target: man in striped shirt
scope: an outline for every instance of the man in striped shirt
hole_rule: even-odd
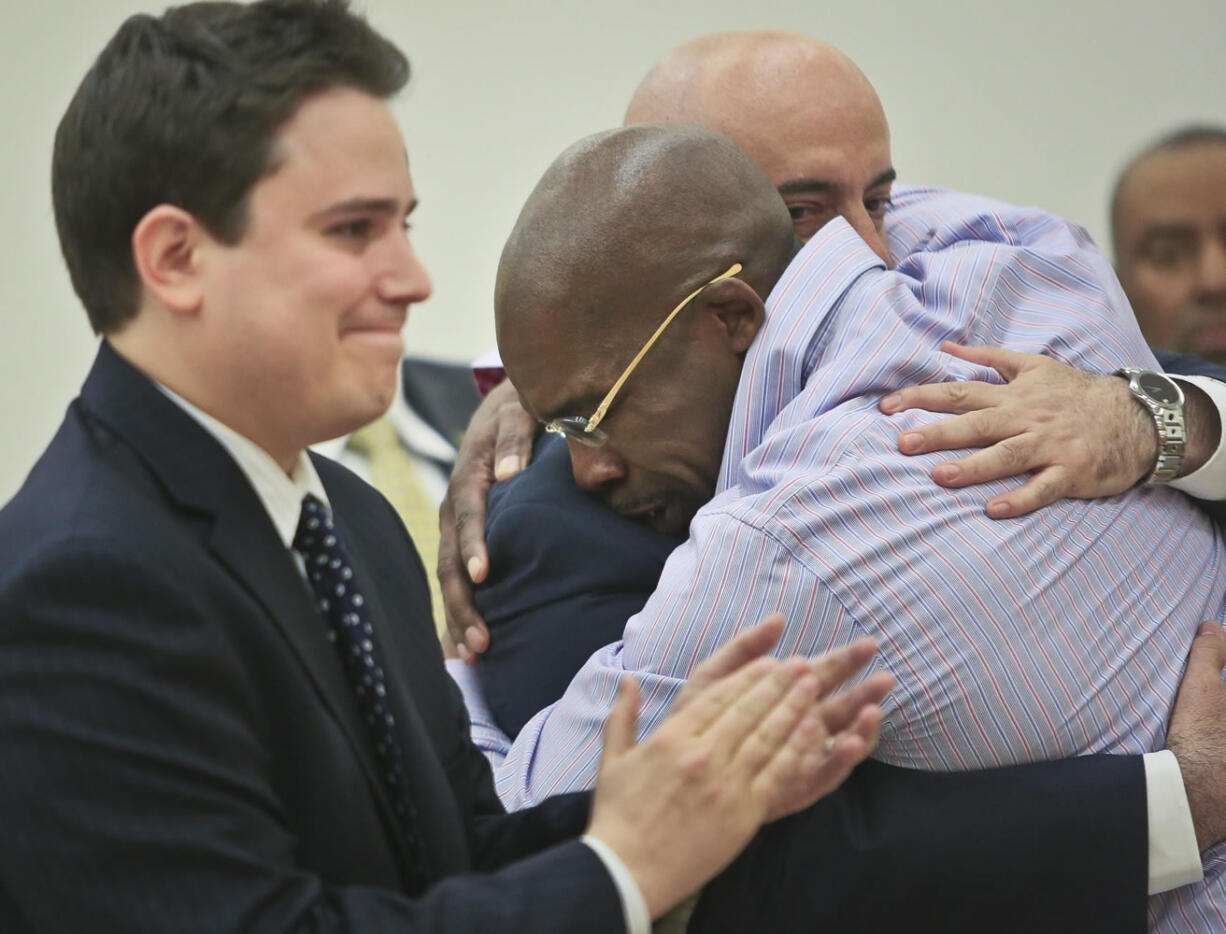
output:
[[[890,207],[893,173],[885,115],[871,85],[848,58],[826,44],[790,33],[726,33],[700,38],[671,53],[641,84],[627,112],[627,121],[690,120],[718,128],[744,147],[764,166],[786,202],[799,238],[806,240],[834,216],[843,216],[883,259],[905,258],[920,242],[911,215],[912,192],[904,190]],[[936,480],[954,487],[1042,467],[1039,478],[1014,491],[995,485],[991,503],[1020,513],[1062,495],[1091,495],[1123,489],[1145,475],[1152,459],[1154,429],[1119,379],[1084,375],[1048,358],[1014,356],[1001,352],[985,358],[1012,368],[1013,385],[961,381],[891,393],[898,409],[915,404],[948,411],[992,407],[979,415],[913,425],[905,438],[908,453],[1008,441],[954,462],[962,468],[961,479],[946,476],[947,464],[932,464]],[[1183,724],[1201,722],[1198,734],[1182,730],[1183,779],[1169,752],[1143,756],[1148,802],[1150,892],[1199,879],[1198,841],[1202,849],[1221,835],[1215,743],[1221,743],[1211,724],[1220,717],[1222,687],[1209,660],[1185,693],[1199,701],[1182,705]],[[509,775],[521,758],[537,766],[571,754],[565,747],[554,748],[551,736],[512,745],[492,724],[477,688],[465,692],[478,724],[476,735],[497,763],[512,748],[510,763],[499,768]],[[1191,446],[1184,469],[1210,462],[1181,481],[1195,495],[1221,496],[1223,454],[1206,429]],[[483,625],[463,599],[451,601],[451,625],[458,642],[480,652],[486,643]],[[619,632],[626,616],[597,625],[589,612],[576,619],[564,642],[580,660],[591,650],[574,644],[597,632]],[[485,574],[481,519],[470,516],[460,536],[467,566]],[[1212,430],[1216,417],[1192,384],[1183,386],[1189,394],[1189,426]],[[1182,783],[1187,780],[1199,840],[1170,814],[1188,811]],[[504,581],[519,580],[532,569],[508,565],[506,551],[493,571]],[[976,438],[967,434],[967,419],[990,414],[995,421]],[[505,461],[522,461],[522,453],[499,442],[496,460],[505,473]],[[528,590],[509,602],[521,607],[541,598],[541,590]],[[504,634],[498,650],[547,656],[526,646],[513,647]],[[533,680],[538,695],[543,683],[566,685],[573,667],[563,677]],[[451,574],[451,596],[467,594],[459,573]],[[514,515],[539,514],[540,504],[519,503]],[[484,506],[484,493],[459,508],[471,514]],[[521,797],[517,780],[508,777],[503,785],[510,798]],[[1114,445],[1118,456],[1103,459],[1103,439]],[[1121,812],[1119,821],[1131,827],[1139,815]],[[487,597],[498,602],[507,587],[500,584]],[[530,553],[520,546],[510,552],[515,561]],[[471,672],[453,668],[463,681],[471,685]],[[1036,404],[1047,408],[1036,418],[1026,412]],[[513,683],[514,670],[501,674],[504,687]],[[515,625],[541,629],[528,617]],[[551,630],[534,637],[539,649]],[[1001,789],[1017,787],[1001,775]],[[951,385],[962,395],[945,399]],[[521,534],[532,536],[533,527],[521,525]]]
[[[883,663],[899,680],[877,755],[886,762],[934,770],[958,770],[1103,751],[1138,753],[1158,747],[1197,620],[1223,617],[1226,570],[1221,542],[1207,521],[1175,494],[1147,487],[1110,500],[1065,502],[1004,525],[985,517],[978,494],[932,487],[932,456],[908,457],[897,451],[898,430],[931,420],[915,412],[888,419],[876,407],[883,393],[899,385],[982,374],[938,349],[944,339],[1045,352],[1086,369],[1108,371],[1148,354],[1104,259],[1080,230],[1041,213],[918,189],[895,206],[894,234],[910,246],[894,273],[842,219],[829,222],[793,260],[791,223],[767,177],[736,148],[701,130],[645,127],[585,141],[567,153],[543,179],[507,246],[498,285],[499,340],[509,375],[533,414],[570,435],[576,478],[615,508],[664,529],[690,528],[690,539],[668,560],[659,588],[619,642],[593,656],[560,702],[527,725],[499,772],[504,797],[518,803],[591,780],[601,718],[620,673],[637,670],[645,686],[644,728],[651,728],[695,662],[766,608],[784,611],[792,651],[817,652],[869,630],[884,644]],[[1206,882],[1152,903],[1164,930],[1196,930],[1219,923],[1226,896],[1212,850]],[[697,289],[697,295],[622,384],[619,373],[670,307]]]

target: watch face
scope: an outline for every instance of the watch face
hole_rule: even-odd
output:
[[[1144,372],[1137,379],[1138,386],[1149,398],[1163,405],[1176,405],[1180,399],[1180,391],[1173,381],[1164,375],[1152,372]]]

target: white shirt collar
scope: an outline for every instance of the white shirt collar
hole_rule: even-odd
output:
[[[303,498],[309,492],[330,508],[329,500],[314,466],[305,451],[300,451],[290,474],[286,474],[272,457],[259,446],[159,383],[155,383],[159,389],[214,437],[231,456],[256,493],[286,548],[291,548],[299,520]]]
[[[445,463],[452,463],[456,456],[456,447],[450,440],[445,438],[410,407],[401,390],[387,413],[387,417],[393,426],[402,444],[412,452]]]

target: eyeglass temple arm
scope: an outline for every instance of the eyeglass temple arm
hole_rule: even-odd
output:
[[[743,269],[742,264],[734,263],[728,270],[689,293],[668,315],[633,359],[598,406],[584,428],[585,433],[593,432],[605,416],[608,408],[624,383],[644,356],[660,336],[668,325],[684,307],[706,288],[713,284],[736,275]]]

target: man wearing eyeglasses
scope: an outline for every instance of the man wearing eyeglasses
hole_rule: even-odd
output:
[[[541,788],[582,784],[590,768],[590,737],[615,673],[630,669],[646,677],[649,725],[693,664],[765,605],[795,610],[789,636],[804,653],[870,630],[886,646],[881,660],[901,684],[887,717],[878,759],[930,771],[963,770],[1104,751],[1137,753],[1160,747],[1183,659],[1201,618],[1223,618],[1226,575],[1221,538],[1183,498],[1161,489],[1135,491],[1112,500],[1066,501],[1005,524],[987,518],[972,491],[942,491],[926,481],[933,458],[910,458],[897,451],[897,429],[927,421],[914,413],[886,419],[876,403],[888,386],[972,375],[974,370],[938,350],[942,338],[1034,350],[1053,348],[1084,368],[1109,371],[1147,352],[1104,259],[1077,229],[1046,215],[975,199],[914,190],[897,199],[898,224],[916,232],[914,247],[893,273],[844,220],[831,221],[797,255],[788,215],[762,170],[724,138],[688,126],[645,125],[584,140],[558,159],[530,198],[504,252],[496,294],[499,344],[508,373],[530,413],[568,438],[577,481],[623,514],[644,515],[659,529],[689,528],[689,539],[668,560],[659,587],[619,643],[594,654],[559,703],[528,725],[500,775],[503,793],[524,801]],[[1226,887],[1210,852],[1206,882],[1150,902],[1159,930],[1192,930],[1226,904]],[[1002,238],[1015,227],[1028,235],[1025,248]]]
[[[512,800],[539,777],[556,783],[568,753],[567,741],[542,726],[553,711],[530,723],[533,714],[560,696],[574,672],[593,649],[619,638],[625,620],[642,606],[676,537],[654,535],[591,506],[566,476],[571,472],[564,450],[546,449],[539,464],[508,484],[496,484],[491,528],[490,586],[477,594],[482,613],[495,624],[494,662],[479,669],[484,691],[469,691],[469,700],[480,714],[491,714],[479,705],[483,694],[496,710],[477,731],[497,761],[509,747],[512,756],[498,767],[502,790]],[[914,240],[899,210],[886,213],[893,176],[888,136],[879,102],[864,76],[836,50],[791,34],[726,34],[697,40],[672,55],[642,83],[626,119],[694,119],[715,126],[745,147],[767,171],[790,209],[797,235],[804,241],[835,215],[846,220],[882,258],[904,257]],[[932,841],[894,877],[919,883],[907,898],[926,886],[918,877],[929,869],[966,879],[977,868],[958,858],[960,837],[974,841],[972,851],[984,869],[1017,857],[1004,873],[986,871],[972,885],[990,901],[990,886],[1015,881],[1013,892],[1042,892],[1046,901],[1068,907],[1080,867],[1098,864],[1118,873],[1104,890],[1102,876],[1080,870],[1081,892],[1089,902],[1116,906],[1146,885],[1123,870],[1125,853],[1146,847],[1145,779],[1137,762],[1102,757],[1042,765],[1042,771],[943,777],[944,784],[870,765],[842,798],[854,816],[892,813],[899,827],[893,842],[907,838],[901,824]],[[984,359],[1021,369],[1014,390],[1024,385],[1031,404],[1078,402],[1139,452],[1153,450],[1154,431],[1142,418],[1130,425],[1134,408],[1123,379],[1104,378],[1093,381],[1051,361],[997,352]],[[1221,685],[1211,653],[1195,657],[1189,692],[1202,706],[1185,705],[1184,725],[1198,725],[1194,743],[1186,729],[1183,738],[1184,769],[1203,846],[1217,838],[1213,715]],[[1163,869],[1172,862],[1161,836],[1179,826],[1159,802],[1159,757],[1146,757],[1150,788],[1149,891],[1159,891],[1189,877]],[[1098,454],[1064,424],[1067,437],[1057,452],[1068,457],[1046,477],[1062,482],[1088,482]],[[586,487],[617,486],[608,461],[580,450],[575,460]],[[969,384],[978,393],[1000,393],[991,402],[1006,428],[1019,412],[1002,387]],[[1140,794],[1126,807],[1110,795],[1112,778],[1135,766],[1134,789]],[[482,572],[481,523],[469,518],[464,556]],[[992,501],[1032,509],[1043,485],[1027,484],[1029,499],[999,487]],[[669,510],[617,494],[624,508],[669,523]],[[914,425],[928,443],[907,450],[938,448],[949,423]],[[1019,445],[1043,435],[1043,419],[1025,435],[997,449],[1027,454]],[[950,815],[944,828],[921,825],[929,807]],[[461,640],[475,616],[453,601]],[[590,702],[584,691],[575,691],[558,703],[564,711]],[[887,823],[879,819],[852,832],[868,842]],[[1194,841],[1175,862],[1199,871]],[[974,455],[964,476],[983,479],[984,457]],[[526,722],[525,736],[513,746],[492,727],[496,720],[512,738]],[[976,795],[1011,802],[1008,807],[976,806]],[[672,639],[658,641],[659,651],[690,651]],[[892,842],[876,839],[871,867]],[[1082,831],[1057,839],[1078,818],[1086,820]],[[498,465],[521,455],[500,447]],[[932,405],[930,391],[903,393]],[[955,420],[953,436],[965,434],[966,419]],[[1111,921],[1093,909],[1088,916],[1111,928]],[[1034,835],[1033,854],[1027,859],[1026,833]],[[832,833],[847,833],[836,818]],[[1174,768],[1175,795],[1183,791]]]

